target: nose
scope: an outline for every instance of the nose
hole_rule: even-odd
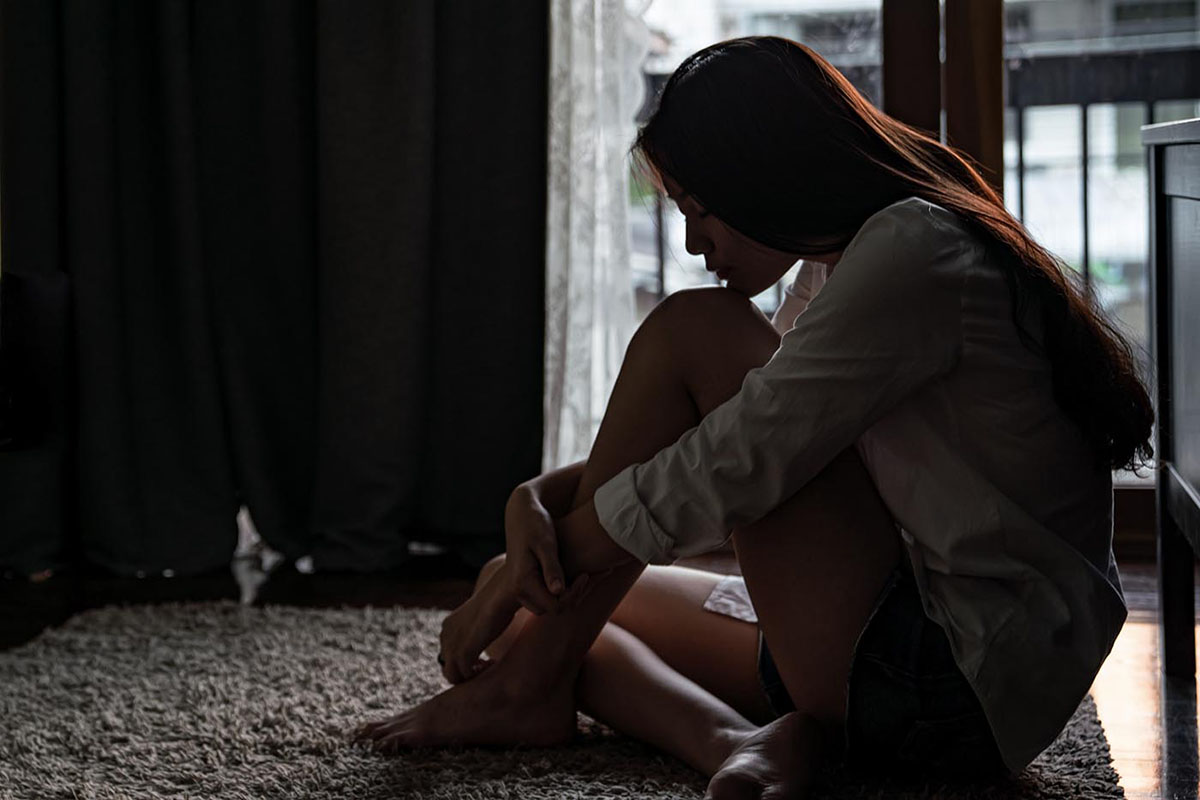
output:
[[[688,253],[695,256],[704,255],[712,252],[713,248],[713,243],[711,239],[704,234],[694,222],[688,220],[685,225],[685,248]]]

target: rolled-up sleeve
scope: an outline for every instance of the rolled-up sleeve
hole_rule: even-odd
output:
[[[969,262],[979,246],[948,211],[912,198],[884,209],[866,221],[820,290],[767,364],[748,373],[739,392],[649,461],[630,466],[595,491],[594,502],[601,525],[615,542],[645,563],[669,563],[679,557],[706,552],[720,545],[735,527],[756,522],[797,491],[878,420],[916,391],[953,369],[961,352],[961,300]]]

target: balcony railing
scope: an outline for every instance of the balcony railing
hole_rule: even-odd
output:
[[[1007,89],[1007,151],[1006,201],[1010,209],[1038,235],[1037,220],[1025,218],[1034,205],[1027,196],[1029,177],[1050,166],[1067,176],[1077,169],[1078,207],[1068,215],[1078,226],[1078,239],[1058,249],[1066,261],[1080,272],[1091,289],[1098,263],[1092,237],[1094,210],[1090,199],[1095,143],[1089,140],[1089,110],[1107,106],[1121,107],[1126,116],[1131,105],[1142,110],[1136,124],[1165,121],[1179,117],[1171,102],[1200,99],[1200,43],[1193,34],[1155,47],[1131,48],[1128,40],[1076,43],[1069,45],[1011,45],[1006,63]],[[1051,160],[1030,157],[1029,124],[1041,110],[1052,107],[1075,107],[1079,118],[1078,142]],[[641,275],[639,290],[654,301],[666,294],[668,259],[673,249],[668,237],[662,198],[653,199],[655,276]],[[881,85],[879,65],[857,65],[843,70],[847,77],[877,103],[873,88]],[[1111,311],[1123,319],[1135,339],[1145,343],[1144,303],[1131,306],[1144,311]],[[1144,241],[1148,214],[1144,205],[1129,209],[1123,221],[1135,238]],[[1124,166],[1142,170],[1143,195],[1145,163],[1139,145],[1123,153],[1118,144],[1112,155]],[[1145,248],[1134,257],[1141,260],[1140,274],[1133,268],[1125,294],[1145,298]],[[668,76],[647,73],[647,97],[655,97]],[[773,294],[759,300],[767,312],[781,301],[781,286]],[[1064,240],[1064,230],[1046,231],[1048,237]],[[649,101],[640,115],[643,119],[650,106]]]

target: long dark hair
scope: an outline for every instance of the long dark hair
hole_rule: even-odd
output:
[[[1013,317],[1025,345],[1050,360],[1055,400],[1081,430],[1104,467],[1140,467],[1151,458],[1152,404],[1138,375],[1130,345],[1080,287],[1072,272],[1040,245],[1005,208],[999,196],[962,155],[928,135],[879,112],[833,66],[805,45],[777,37],[744,37],[712,45],[687,58],[666,82],[654,112],[639,132],[633,152],[651,172],[668,174],[707,210],[741,233],[773,248],[801,256],[839,250],[847,244],[870,215],[897,201],[915,195],[955,213],[1000,257],[1013,299]],[[1041,305],[1044,336],[1041,343],[1027,331],[1023,322],[1031,299]]]

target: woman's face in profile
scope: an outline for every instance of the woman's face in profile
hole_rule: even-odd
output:
[[[685,218],[686,228],[685,242],[688,253],[704,257],[707,271],[714,272],[727,287],[752,297],[773,286],[800,259],[797,255],[773,249],[754,240],[728,226],[697,202],[670,176],[663,174],[663,184],[668,197],[673,200]]]

